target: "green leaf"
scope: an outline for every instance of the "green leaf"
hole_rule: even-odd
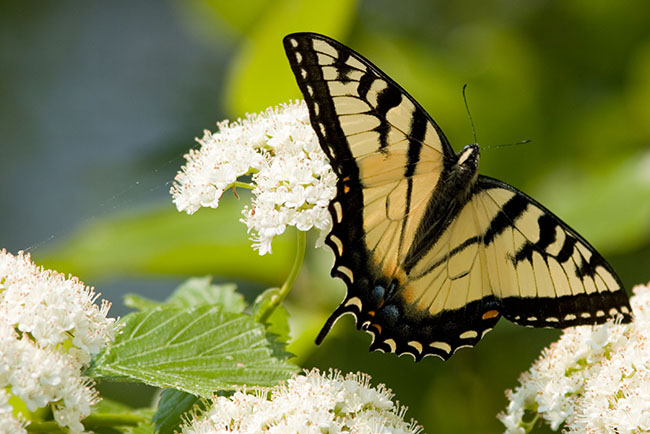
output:
[[[135,309],[139,311],[144,311],[149,309],[153,309],[161,305],[162,303],[157,301],[146,298],[137,294],[126,294],[123,298],[124,305],[130,308]]]
[[[158,434],[172,434],[176,431],[180,431],[179,427],[183,422],[181,416],[188,411],[201,402],[201,398],[183,391],[172,389],[165,389],[161,395],[158,405],[158,409],[152,419],[155,425],[155,429]]]
[[[211,285],[212,277],[207,276],[200,278],[190,278],[178,287],[167,300],[167,303],[180,307],[190,308],[201,305],[210,304],[217,304],[222,306],[225,311],[237,313],[243,312],[246,307],[246,303],[243,296],[235,291],[237,288],[235,284],[231,284]]]
[[[167,298],[165,302],[160,302],[148,299],[135,294],[127,294],[124,298],[124,304],[129,307],[142,311],[155,308],[166,305],[169,305],[181,308],[190,308],[205,305],[220,305],[225,311],[239,313],[243,312],[246,307],[246,305],[243,295],[236,293],[236,284],[231,284],[211,285],[212,277],[207,276],[202,278],[191,278],[182,284]]]
[[[208,398],[216,390],[233,389],[239,386],[271,386],[288,377],[297,370],[297,366],[273,356],[274,348],[267,338],[263,325],[256,323],[250,315],[226,312],[219,306],[203,306],[189,310],[167,307],[130,314],[123,318],[124,327],[122,332],[116,339],[95,361],[87,375],[118,381],[139,381],[156,387],[170,387]]]
[[[83,277],[86,281],[95,281],[103,277],[114,277],[118,275],[202,275],[213,274],[227,278],[253,280],[269,285],[278,285],[290,270],[293,259],[293,243],[291,237],[277,237],[273,243],[273,255],[260,256],[251,246],[245,226],[239,221],[245,200],[238,201],[226,195],[222,200],[218,209],[203,209],[190,216],[176,211],[169,203],[162,208],[150,210],[127,216],[114,216],[82,227],[62,243],[52,244],[53,249],[39,255],[39,264],[49,268]],[[242,199],[246,193],[242,192]]]

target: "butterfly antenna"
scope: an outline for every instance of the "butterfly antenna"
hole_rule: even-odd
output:
[[[464,84],[462,89],[462,93],[465,106],[468,117],[470,122],[474,140],[474,143],[477,144],[478,142],[474,124],[468,104],[466,94],[466,89],[468,85]]]
[[[482,150],[488,150],[496,148],[519,145],[530,143],[531,141],[530,139],[526,139],[515,143],[509,143],[494,145],[489,146],[481,147]]]

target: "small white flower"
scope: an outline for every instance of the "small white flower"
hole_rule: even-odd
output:
[[[376,388],[370,387],[370,377],[364,374],[349,374],[344,377],[338,372],[330,370],[327,375],[315,369],[303,375],[296,375],[283,384],[270,389],[258,389],[253,393],[248,393],[244,390],[237,391],[230,397],[213,397],[212,407],[205,413],[197,416],[182,429],[183,434],[248,433],[307,434],[364,433],[411,434],[422,432],[413,420],[407,423],[404,419],[406,408],[392,402],[393,394],[381,384]]]
[[[506,393],[510,402],[507,409],[499,417],[509,433],[527,433],[529,420],[524,420],[526,411],[529,419],[535,414],[547,422],[553,431],[562,427],[565,433],[634,433],[650,431],[650,286],[635,286],[631,303],[634,319],[631,324],[620,324],[611,321],[599,326],[583,326],[566,329],[560,339],[545,350],[529,371],[520,377],[520,387]]]
[[[13,409],[9,402],[11,396],[7,390],[0,388],[0,426],[3,433],[22,434],[26,434],[27,430],[25,429],[26,423],[23,419],[14,417],[13,413]]]
[[[185,157],[187,161],[178,174],[171,190],[174,202],[179,210],[192,214],[201,207],[217,207],[224,192],[235,184],[240,177],[250,174],[253,187],[253,204],[244,207],[242,220],[247,226],[254,246],[261,254],[270,253],[272,240],[285,231],[287,226],[295,226],[298,230],[307,231],[313,227],[322,231],[317,246],[321,244],[332,224],[327,206],[335,194],[336,178],[310,124],[308,111],[303,101],[268,109],[263,113],[250,115],[233,123],[223,122],[219,124],[219,131],[215,133],[206,132],[203,138],[199,140],[200,150],[191,150]]]
[[[30,257],[22,252],[15,256],[1,250],[0,255],[0,389],[23,402],[30,412],[49,405],[58,424],[69,429],[73,434],[83,432],[84,428],[80,421],[90,414],[90,406],[99,400],[91,381],[80,374],[89,363],[92,355],[96,354],[113,338],[115,331],[114,319],[106,317],[110,304],[103,300],[101,306],[95,304],[97,297],[92,288],[86,286],[77,279],[37,266],[30,261]],[[0,418],[13,418],[8,401],[0,406]],[[13,421],[20,426],[22,419]]]

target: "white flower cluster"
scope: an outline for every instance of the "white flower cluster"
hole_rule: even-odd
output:
[[[244,209],[244,222],[252,236],[253,246],[262,254],[271,252],[271,243],[274,237],[283,233],[287,226],[294,226],[303,232],[315,227],[321,231],[320,244],[332,225],[327,206],[335,194],[336,177],[318,143],[317,137],[310,124],[308,111],[303,101],[267,109],[264,113],[249,115],[245,119],[232,123],[225,121],[218,124],[219,131],[215,133],[206,132],[203,138],[197,141],[201,144],[200,150],[191,150],[185,157],[187,161],[176,177],[171,193],[178,210],[192,214],[201,207],[216,208],[223,193],[234,185],[240,177],[251,175],[254,199],[251,206]]]
[[[520,387],[506,393],[510,401],[506,411],[498,416],[506,427],[506,433],[525,433],[531,430],[537,418],[543,418],[554,431],[561,427],[568,433],[610,433],[625,434],[650,432],[650,286],[635,286],[631,303],[635,321],[629,324],[620,324],[609,322],[600,326],[584,326],[567,329],[559,340],[544,351],[541,356],[520,379]]]
[[[330,370],[327,375],[315,369],[303,375],[296,375],[285,383],[270,389],[258,389],[255,394],[239,391],[230,397],[215,397],[211,408],[204,414],[197,416],[183,428],[182,434],[252,433],[303,434],[339,433],[378,434],[415,434],[421,432],[421,428],[412,420],[408,423],[404,421],[406,408],[392,402],[393,394],[381,384],[375,388],[370,386],[370,377],[365,374],[347,374],[344,378],[339,372]]]
[[[6,389],[0,389],[0,427],[2,427],[5,433],[14,433],[19,434],[26,433],[25,425],[26,427],[26,422],[15,417],[12,405],[9,402],[11,395]]]
[[[92,355],[96,354],[113,338],[115,330],[114,319],[105,317],[111,304],[103,300],[101,306],[94,304],[97,298],[92,288],[87,287],[74,277],[67,278],[63,274],[44,269],[32,263],[29,256],[21,252],[15,256],[2,249],[0,253],[0,391],[4,390],[6,395],[0,395],[0,426],[15,426],[14,433],[26,432],[22,427],[26,421],[14,418],[9,398],[19,399],[31,412],[49,405],[58,424],[69,428],[70,432],[83,432],[84,428],[80,421],[90,413],[90,406],[98,400],[97,394],[88,378],[82,377],[81,372],[89,363]]]

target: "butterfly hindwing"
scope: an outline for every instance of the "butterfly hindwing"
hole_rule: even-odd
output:
[[[311,123],[338,179],[336,196],[329,205],[334,227],[325,241],[336,254],[332,275],[344,280],[348,293],[339,307],[333,312],[316,340],[320,342],[341,314],[353,313],[358,327],[373,334],[371,349],[412,354],[417,360],[429,354],[448,359],[458,348],[475,345],[496,323],[501,316],[522,325],[556,327],[601,322],[618,312],[629,318],[628,300],[614,271],[586,241],[536,201],[503,182],[477,174],[478,146],[470,145],[456,155],[439,127],[411,96],[363,56],[325,36],[309,33],[296,33],[284,38],[285,51],[309,109]]]
[[[559,328],[576,325],[600,323],[619,314],[629,321],[630,313],[627,297],[615,272],[590,244],[557,217],[533,199],[503,182],[479,175],[470,199],[437,241],[410,270],[400,289],[391,302],[392,316],[375,315],[368,328],[375,336],[372,348],[411,353],[418,359],[427,355],[436,355],[446,360],[460,348],[473,346],[492,328],[501,316],[524,326]]]

